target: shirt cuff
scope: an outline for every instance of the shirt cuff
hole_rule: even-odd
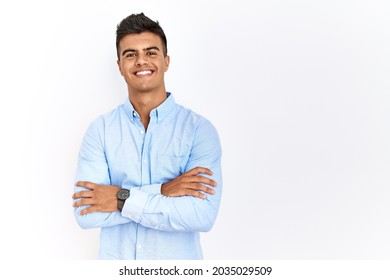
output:
[[[130,196],[125,202],[124,206],[122,210],[122,216],[126,217],[132,220],[137,223],[140,223],[143,213],[146,204],[149,198],[149,194],[139,190],[132,188],[130,191]]]

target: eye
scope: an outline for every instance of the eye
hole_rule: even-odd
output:
[[[146,55],[151,56],[155,56],[158,54],[155,52],[150,51],[146,53],[148,54]]]
[[[128,53],[127,52],[126,57],[134,57],[137,55],[134,53]]]

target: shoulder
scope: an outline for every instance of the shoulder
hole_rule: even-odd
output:
[[[204,116],[192,110],[181,105],[177,104],[177,118],[191,124],[196,127],[214,127],[211,121]]]
[[[197,113],[190,109],[184,107],[178,104],[178,110],[177,119],[184,120],[183,131],[184,133],[181,135],[191,135],[187,139],[191,140],[190,144],[191,150],[190,154],[193,161],[195,162],[207,159],[213,162],[217,162],[221,159],[222,153],[222,149],[219,135],[217,129],[209,119],[202,115]],[[198,163],[198,165],[203,165],[203,163]]]
[[[219,137],[218,132],[216,128],[210,120],[204,116],[192,110],[181,105],[177,105],[177,109],[176,120],[182,124],[189,133],[192,133],[192,136],[195,142],[200,141],[211,143],[215,143],[219,145]]]
[[[126,115],[125,104],[120,104],[115,108],[107,112],[103,113],[99,115],[94,119],[91,122],[90,126],[92,126],[99,130],[103,129],[108,126],[110,126],[116,123],[122,118]]]

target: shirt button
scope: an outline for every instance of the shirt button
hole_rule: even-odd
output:
[[[140,130],[140,134],[143,135],[144,133],[144,131]]]

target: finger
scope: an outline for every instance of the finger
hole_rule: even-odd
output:
[[[78,182],[77,181],[75,185],[77,186],[84,187],[86,186],[84,185],[88,182],[84,181],[79,181]]]
[[[80,211],[80,215],[82,216],[87,214],[95,212],[93,210],[93,206],[89,207],[88,207]],[[92,211],[91,209],[92,207]]]
[[[198,191],[192,190],[187,190],[187,194],[186,195],[190,196],[197,197],[204,200],[205,199],[208,197],[204,194]]]
[[[202,183],[210,186],[215,187],[217,186],[217,182],[207,177],[201,176],[191,176],[189,180],[189,182],[194,183]]]
[[[215,194],[215,191],[212,189],[201,184],[191,184],[191,190],[194,190],[200,192],[204,192],[208,194]]]
[[[80,211],[80,215],[84,215],[96,212],[104,212],[102,211],[101,210],[101,206],[97,205],[91,205],[90,207],[84,208],[84,209]]]
[[[196,167],[186,172],[186,175],[191,175],[189,176],[197,175],[203,173],[203,174],[212,175],[213,173],[210,169],[202,167]]]
[[[80,187],[84,187],[90,189],[94,189],[96,185],[97,184],[91,183],[93,182],[83,181],[78,181],[75,185]]]
[[[91,198],[93,193],[91,192],[93,191],[82,191],[74,193],[72,197],[73,199],[84,198]]]
[[[212,189],[201,184],[193,184],[193,188],[191,189],[198,191],[198,192],[200,191],[204,192],[208,194],[215,194],[215,191]]]
[[[73,203],[73,207],[78,207],[82,206],[91,205],[93,204],[93,199],[87,198],[86,199],[82,199],[78,200]]]

